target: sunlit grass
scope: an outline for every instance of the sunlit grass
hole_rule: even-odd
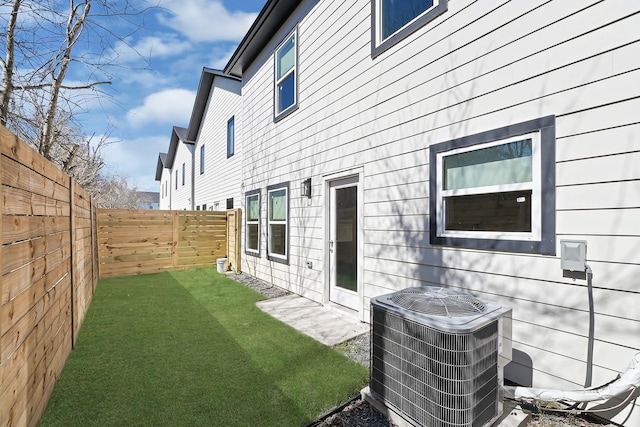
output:
[[[140,276],[104,279],[99,284],[76,345],[67,363],[41,422],[42,426],[132,425],[211,426],[296,426],[310,422],[327,409],[356,393],[366,384],[368,370],[336,352],[263,313],[255,305],[261,295],[208,268]]]

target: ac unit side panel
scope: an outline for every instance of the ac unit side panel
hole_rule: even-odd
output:
[[[494,319],[472,333],[451,333],[441,331],[417,322],[380,305],[372,304],[372,342],[371,391],[386,404],[395,408],[411,422],[418,425],[452,427],[480,427],[498,416],[498,320]]]

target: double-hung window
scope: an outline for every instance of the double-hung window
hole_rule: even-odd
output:
[[[234,117],[231,117],[227,123],[227,158],[228,158],[234,155],[235,137],[235,130]]]
[[[289,209],[289,184],[285,183],[267,187],[267,255],[270,260],[284,263],[288,263],[288,246],[289,240],[288,231]]]
[[[246,234],[245,251],[247,254],[259,256],[260,250],[259,246],[260,242],[260,190],[256,190],[246,193],[246,229],[245,236]]]
[[[433,145],[430,149],[430,239],[432,244],[473,247],[477,248],[542,253],[555,253],[555,119],[551,116]]]
[[[447,0],[371,0],[372,10],[372,55],[375,56],[387,49],[435,18],[447,10]]]
[[[297,82],[298,78],[297,63],[297,31],[293,31],[276,50],[275,55],[275,95],[275,113],[274,115],[276,120],[284,116],[295,109],[297,105]]]
[[[204,174],[205,170],[205,145],[201,145],[200,148],[200,174]]]

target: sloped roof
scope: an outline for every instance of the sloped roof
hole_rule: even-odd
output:
[[[155,178],[156,181],[160,181],[162,176],[162,172],[164,168],[166,168],[165,164],[166,166],[167,153],[159,153],[156,171]]]
[[[228,78],[236,81],[240,81],[239,78],[225,74],[223,71],[210,68],[204,67],[201,76],[187,132],[186,139],[190,141],[196,141],[202,121],[204,117],[206,107],[211,91],[213,84],[215,78]]]
[[[186,138],[188,130],[185,128],[174,126],[172,130],[170,144],[166,159],[165,167],[170,169],[173,168],[173,165],[177,151],[178,146],[181,142],[193,146],[195,141],[190,141]]]
[[[235,51],[224,69],[224,73],[241,78],[244,71],[257,57],[269,41],[277,32],[300,3],[298,0],[268,0],[251,27]]]

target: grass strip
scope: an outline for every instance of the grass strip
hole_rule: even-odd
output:
[[[69,358],[39,426],[169,426],[295,426],[307,424],[323,412],[359,391],[367,382],[367,369],[262,312],[254,303],[264,298],[256,292],[228,279],[210,268],[101,280],[77,341],[76,347]]]

